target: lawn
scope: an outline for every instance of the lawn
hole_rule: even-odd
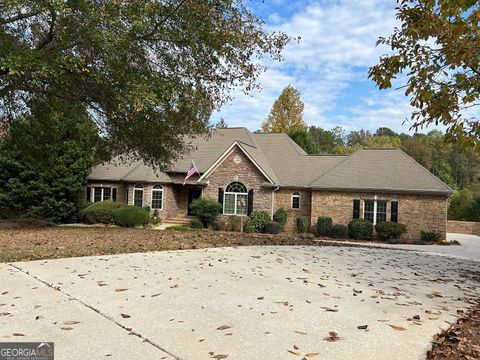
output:
[[[232,233],[208,231],[209,230],[188,231],[188,236],[183,232],[169,230],[163,231],[151,229],[138,229],[107,227],[63,227],[52,226],[48,227],[0,228],[0,262],[11,262],[25,260],[35,260],[113,254],[142,252],[232,246],[259,245],[316,245],[312,238],[307,236],[280,234],[282,235],[252,234]]]

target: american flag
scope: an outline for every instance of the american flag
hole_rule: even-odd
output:
[[[192,159],[190,166],[190,167],[184,180],[183,184],[184,186],[186,182],[188,178],[189,178],[196,173],[198,173],[198,170],[193,160]]]

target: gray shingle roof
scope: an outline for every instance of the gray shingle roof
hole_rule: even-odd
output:
[[[310,184],[311,188],[324,189],[367,190],[403,191],[408,192],[439,193],[450,194],[452,189],[432,174],[408,155],[399,149],[361,149],[347,157],[328,172],[324,174]]]
[[[207,171],[225,152],[235,142],[244,150],[276,185],[287,187],[303,187],[319,189],[357,190],[374,191],[399,191],[450,194],[453,190],[399,149],[362,149],[350,155],[322,155],[316,156],[308,155],[292,140],[285,134],[253,134],[245,128],[216,129],[210,138],[197,138],[190,143],[197,148],[173,164],[171,172],[178,173],[186,173],[193,159],[200,173]],[[124,163],[118,157],[109,162],[93,167],[89,180],[118,180],[132,182],[158,182],[167,183],[173,181],[167,173],[157,172],[140,161]]]

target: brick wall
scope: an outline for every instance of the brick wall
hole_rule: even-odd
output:
[[[159,214],[160,218],[165,219],[169,217],[173,216],[177,213],[178,209],[176,197],[172,184],[157,184],[163,186],[163,205],[162,209],[158,209]],[[154,183],[143,183],[143,206],[151,206],[152,192],[153,186],[158,185]],[[133,206],[134,202],[134,186],[137,184],[128,184],[128,204]],[[151,209],[152,214],[155,209]]]
[[[447,225],[447,232],[451,233],[468,234],[476,235],[480,236],[480,223],[478,222],[458,221],[448,220]]]
[[[286,231],[292,232],[296,231],[296,221],[297,217],[302,216],[307,216],[310,220],[311,214],[311,192],[307,190],[289,189],[280,189],[275,192],[275,210],[282,207],[286,209],[288,214],[287,221],[285,228]],[[291,200],[294,192],[298,192],[300,195],[300,209],[292,209],[292,205]]]
[[[422,230],[435,231],[441,233],[443,240],[446,236],[447,222],[447,200],[445,196],[439,196],[415,194],[376,194],[378,200],[387,200],[387,220],[390,220],[390,201],[398,201],[398,222],[403,223],[407,226],[407,233],[402,237],[407,240],[416,240],[420,239],[420,234]],[[374,198],[374,194],[370,193],[341,192],[323,191],[312,191],[312,209],[311,218],[312,224],[315,224],[318,216],[328,216],[332,217],[333,223],[347,225],[353,216],[353,199],[369,200]],[[363,214],[363,201],[360,201],[361,206],[360,213]]]
[[[247,188],[247,190],[253,189],[254,193],[253,210],[264,210],[271,214],[271,209],[272,189],[268,189],[261,186],[263,183],[268,181],[248,158],[240,149],[235,148],[213,172],[208,177],[209,184],[204,188],[203,195],[211,198],[218,199],[218,190],[221,186],[224,190],[230,182],[237,181],[243,183]],[[234,159],[237,155],[240,159],[240,163],[236,163]]]

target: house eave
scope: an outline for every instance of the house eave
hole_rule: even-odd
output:
[[[442,190],[420,189],[393,189],[371,188],[351,188],[333,187],[329,187],[309,186],[310,190],[327,191],[333,191],[356,192],[383,193],[391,193],[410,194],[433,195],[444,196],[448,197],[452,195],[453,192],[449,190]]]

